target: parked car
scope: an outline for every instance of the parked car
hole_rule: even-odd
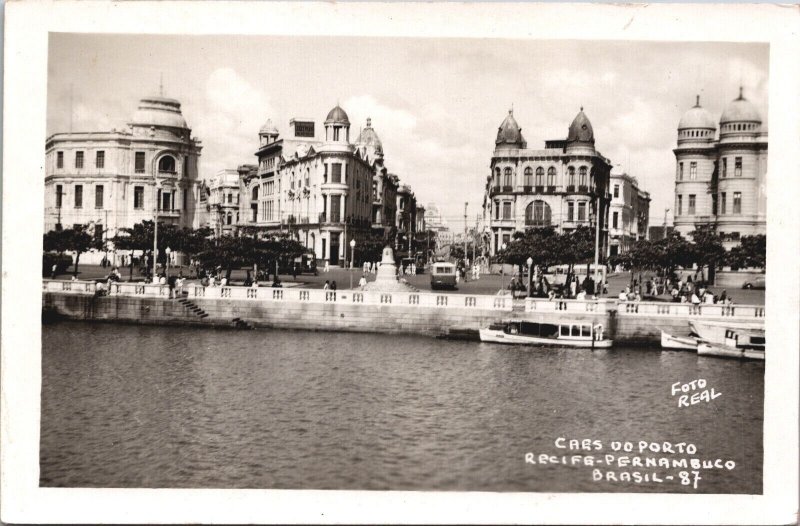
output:
[[[742,287],[744,289],[765,289],[765,276],[759,276],[751,280],[745,282]]]

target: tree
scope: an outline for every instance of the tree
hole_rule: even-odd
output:
[[[766,235],[760,234],[751,236],[743,236],[740,241],[740,245],[730,249],[725,257],[725,262],[733,268],[739,268],[752,267],[765,269],[766,265]]]
[[[713,226],[707,225],[696,226],[696,228],[692,233],[693,244],[692,247],[692,262],[698,265],[701,270],[703,266],[708,266],[708,274],[706,277],[708,281],[713,283],[714,280],[716,267],[725,261],[726,252],[722,244],[722,239]]]

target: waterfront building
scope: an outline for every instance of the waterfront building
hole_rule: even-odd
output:
[[[627,252],[636,241],[647,238],[649,218],[649,208],[651,199],[649,193],[641,189],[636,178],[623,172],[612,170],[610,174],[610,191],[611,197],[609,207],[609,242],[607,257]]]
[[[746,99],[741,88],[739,96],[727,106],[720,117],[718,135],[716,121],[706,109],[701,106],[699,95],[695,105],[682,116],[678,125],[677,147],[673,150],[676,158],[674,226],[685,238],[700,225],[709,225],[722,235],[726,249],[738,245],[741,235],[766,234],[766,191],[768,140],[759,112],[753,103]]]
[[[390,174],[384,164],[384,154],[381,141],[372,125],[371,118],[367,118],[366,127],[362,129],[354,144],[358,150],[361,158],[367,160],[372,166],[373,173],[372,186],[372,228],[385,236],[395,224],[397,192],[399,184],[399,179],[396,175]]]
[[[199,217],[196,211],[200,196],[198,174],[198,165],[202,146],[200,140],[193,136],[182,114],[180,101],[158,95],[142,98],[126,128],[103,131],[55,133],[46,138],[45,179],[45,231],[61,228],[88,225],[97,237],[111,238],[122,228],[130,228],[136,223],[157,217],[159,222],[185,227],[199,227]],[[105,252],[85,254],[80,260],[90,263],[99,263]]]
[[[372,158],[350,141],[350,121],[345,111],[337,105],[328,114],[322,130],[313,119],[295,118],[290,120],[288,133],[282,137],[274,124],[269,119],[259,131],[259,148],[255,154],[259,162],[255,170],[245,167],[240,168],[242,198],[240,202],[240,227],[250,227],[265,233],[289,233],[316,254],[316,258],[337,265],[349,259],[351,239],[364,239],[372,228],[373,208],[372,189],[375,170]]]
[[[204,185],[207,210],[205,226],[210,227],[216,236],[229,235],[234,233],[239,222],[240,202],[239,171],[234,169],[224,169],[219,171]]]
[[[532,228],[554,226],[560,233],[581,226],[596,228],[596,217],[602,218],[600,225],[600,254],[607,254],[607,226],[608,218],[610,161],[596,150],[592,125],[582,108],[569,126],[566,140],[546,140],[544,149],[529,149],[511,109],[499,127],[491,160],[491,174],[487,177],[484,204],[489,230],[490,254],[495,255],[503,243],[509,243],[514,232]]]
[[[417,204],[416,197],[409,184],[402,184],[398,187],[396,199],[396,209],[397,249],[398,256],[407,257],[411,257],[413,250],[412,242],[416,231],[416,216]]]

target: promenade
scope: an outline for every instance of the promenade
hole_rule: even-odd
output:
[[[321,289],[326,281],[336,281],[338,290],[349,289],[351,275],[355,288],[362,274],[360,269],[350,270],[336,267],[327,273],[320,271],[318,276],[307,274],[298,275],[295,279],[291,274],[281,274],[280,278],[284,287],[300,287],[312,289]],[[437,293],[480,295],[492,295],[508,285],[510,277],[497,274],[482,274],[479,280],[461,281],[455,290],[438,290]],[[725,289],[735,304],[765,305],[765,290],[732,289],[712,286],[709,290],[718,295]],[[608,275],[608,294],[600,297],[616,299],[620,291],[630,284],[630,273],[624,272]],[[107,276],[111,269],[110,267],[104,268],[98,265],[80,265],[78,279],[83,280],[101,279]],[[430,275],[427,273],[410,276],[402,276],[408,283],[423,292],[431,292]],[[242,285],[247,273],[242,270],[234,270],[231,277],[232,285]],[[647,297],[648,301],[671,301],[670,295],[661,295],[656,297]],[[181,270],[188,276],[190,270],[170,267],[170,275],[176,275]],[[128,281],[128,269],[120,269],[123,281]],[[71,274],[61,274],[55,279],[64,280],[71,280]],[[134,270],[134,281],[142,282],[143,278]],[[368,283],[375,279],[375,273],[366,275]],[[187,285],[198,283],[196,279],[188,279]],[[645,281],[652,273],[642,273]],[[269,282],[261,285],[270,286]]]

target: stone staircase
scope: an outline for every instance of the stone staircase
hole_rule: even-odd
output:
[[[185,297],[176,300],[180,303],[187,309],[194,313],[198,318],[203,319],[207,318],[210,315],[198,306],[193,302]]]

